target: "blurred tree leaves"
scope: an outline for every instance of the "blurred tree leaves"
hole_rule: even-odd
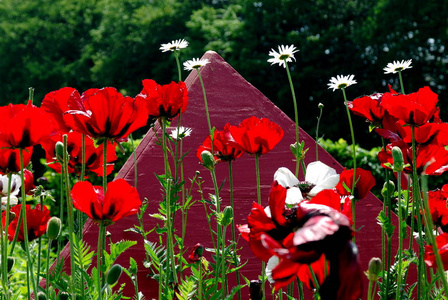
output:
[[[325,105],[321,127],[326,138],[348,138],[348,126],[344,122],[342,94],[327,89],[327,83],[332,76],[354,74],[358,83],[347,90],[348,98],[354,98],[361,95],[387,91],[387,84],[398,90],[397,75],[383,75],[382,67],[394,60],[413,59],[413,68],[404,73],[406,91],[410,93],[427,84],[440,96],[441,106],[447,101],[447,56],[446,52],[448,13],[448,0],[409,1],[389,0],[266,0],[262,1],[240,0],[94,0],[1,0],[0,5],[0,104],[24,102],[27,98],[29,85],[36,88],[36,104],[47,93],[65,86],[73,86],[81,91],[94,87],[113,86],[132,97],[141,90],[141,79],[151,78],[161,83],[167,83],[176,78],[175,62],[171,54],[159,52],[160,44],[185,37],[191,45],[182,52],[181,61],[200,56],[207,50],[215,50],[251,83],[265,94],[292,117],[292,102],[285,72],[281,67],[268,65],[267,61],[270,49],[282,44],[293,44],[301,51],[295,54],[297,61],[290,64],[299,104],[300,125],[308,132],[313,133],[318,112],[317,106],[320,101]],[[380,143],[367,134],[367,124],[355,117],[356,135],[369,136],[367,147]]]

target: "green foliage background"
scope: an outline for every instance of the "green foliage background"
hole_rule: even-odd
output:
[[[291,64],[293,78],[299,101],[300,124],[307,131],[314,132],[316,121],[312,116],[318,114],[317,104],[321,101],[325,106],[321,129],[326,138],[335,140],[341,137],[347,139],[349,132],[347,122],[341,122],[343,105],[342,96],[327,89],[328,79],[339,74],[354,74],[358,84],[347,90],[348,97],[352,99],[361,95],[388,91],[387,84],[398,90],[397,76],[383,74],[382,68],[392,60],[413,59],[413,68],[404,72],[406,92],[412,92],[427,84],[440,95],[440,107],[447,103],[446,80],[448,55],[445,50],[448,24],[448,0],[409,1],[379,0],[269,0],[261,1],[239,0],[94,0],[1,0],[0,8],[0,104],[24,102],[28,96],[28,87],[35,87],[37,105],[46,93],[69,85],[82,91],[94,87],[113,86],[132,97],[141,90],[141,79],[151,78],[160,83],[167,83],[176,78],[173,56],[159,51],[160,44],[185,37],[191,46],[182,52],[181,61],[201,56],[207,49],[216,51],[250,82],[292,117],[292,102],[285,72],[282,68],[267,64],[269,50],[281,44],[293,44],[301,50],[296,55],[297,62]],[[361,145],[368,147],[379,145],[380,141],[367,134],[367,127],[361,119],[354,118]]]

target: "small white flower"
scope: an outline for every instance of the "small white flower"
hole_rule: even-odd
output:
[[[265,271],[266,277],[270,283],[274,283],[275,281],[272,276],[272,272],[275,267],[279,264],[279,257],[278,257],[274,255],[268,261],[266,265]]]
[[[21,180],[20,175],[16,174],[13,174],[11,178],[10,197],[9,201],[10,205],[17,205],[18,203],[18,199],[17,197],[19,193],[21,185]],[[7,192],[8,194],[8,175],[0,175],[0,189],[1,205],[1,209],[5,211],[6,207],[8,197]]]
[[[295,49],[297,48],[293,45],[287,46],[282,45],[278,47],[278,52],[276,52],[273,48],[269,53],[269,55],[274,57],[267,60],[272,65],[277,63],[285,68],[286,68],[285,59],[287,63],[288,62],[292,62],[290,61],[295,60],[294,53],[300,51]]]
[[[184,39],[178,39],[180,40],[175,40],[169,43],[165,44],[161,44],[161,47],[158,49],[164,52],[170,51],[175,52],[173,51],[178,51],[181,49],[188,47],[189,43]]]
[[[308,164],[306,171],[305,182],[312,185],[311,189],[307,194],[310,198],[316,195],[321,191],[325,189],[332,189],[339,183],[339,174],[336,173],[336,170],[319,161],[316,161]],[[274,179],[283,187],[287,188],[286,204],[293,205],[300,203],[303,199],[302,192],[298,186],[300,182],[289,169],[283,167],[278,169],[274,175]]]
[[[174,140],[178,140],[182,139],[191,135],[192,130],[193,129],[181,126],[180,127],[175,129],[171,131],[170,135]]]
[[[211,62],[207,59],[200,59],[194,58],[191,60],[189,60],[183,63],[184,67],[184,70],[190,71],[194,69],[198,69],[203,66]]]
[[[329,88],[332,88],[334,92],[336,89],[340,89],[345,88],[349,86],[357,83],[354,79],[354,75],[346,75],[348,76],[341,75],[337,75],[337,77],[333,77],[330,79],[330,83],[328,84]]]
[[[398,73],[396,72],[402,71],[406,69],[412,68],[411,63],[412,63],[412,59],[408,59],[410,60],[395,61],[391,63],[388,63],[386,67],[384,68],[383,69],[385,74],[394,73]]]

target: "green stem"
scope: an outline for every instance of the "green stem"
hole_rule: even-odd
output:
[[[397,172],[398,195],[398,243],[399,243],[397,256],[398,256],[397,260],[398,266],[397,278],[397,282],[396,299],[401,299],[401,284],[403,275],[402,274],[402,268],[403,246],[403,230],[402,226],[403,220],[401,200],[401,172]]]
[[[354,131],[350,113],[348,106],[348,103],[345,91],[345,88],[341,88],[343,94],[346,111],[349,123],[352,142],[352,147],[353,155],[352,153],[353,165],[353,181],[352,185],[351,194],[354,195],[356,184],[356,171],[357,167],[356,158],[356,147]],[[352,228],[356,233],[355,216],[355,203],[356,203],[355,199],[352,199],[351,204],[352,213],[353,219],[353,223]],[[355,237],[353,237],[353,242],[355,242]]]
[[[133,157],[134,165],[134,187],[137,188],[138,178],[137,161],[136,152],[134,146],[134,140],[132,134],[130,134],[129,137],[131,149]]]
[[[425,213],[424,215],[425,219],[425,224],[427,224],[426,229],[426,234],[433,248],[433,252],[435,256],[437,265],[437,272],[439,276],[442,283],[443,288],[445,292],[445,295],[448,295],[448,284],[446,275],[444,269],[442,260],[439,251],[437,244],[437,241],[433,233],[434,226],[429,206],[428,199],[427,176],[423,174],[422,178],[423,198],[423,202]]]
[[[416,159],[417,154],[415,136],[415,125],[411,125],[412,133],[412,158],[413,164],[412,186],[413,206],[413,213],[411,216],[412,220],[415,216],[417,219],[417,228],[419,235],[419,248],[417,268],[417,281],[418,279],[417,288],[417,299],[420,299],[422,292],[422,283],[426,283],[426,277],[424,269],[425,265],[423,256],[425,252],[424,247],[422,232],[422,222],[420,210],[420,203],[421,199],[420,196],[421,194],[418,181],[419,179],[417,172]]]
[[[237,253],[236,229],[235,218],[234,194],[233,179],[232,160],[229,160],[229,175],[230,197],[230,204],[233,209],[232,224],[231,223],[232,228],[232,232],[233,250],[234,257],[235,267],[238,267],[239,263]],[[236,270],[236,280],[237,280],[236,284],[239,285],[240,283],[240,277],[239,270]],[[238,290],[238,299],[241,300],[242,298],[241,290]]]
[[[42,243],[42,239],[41,235],[38,239],[38,251],[37,268],[36,283],[38,286],[40,281],[40,277],[41,271],[40,273],[41,263],[41,257]],[[41,211],[43,211],[43,197],[41,196],[39,196],[41,208]],[[24,187],[25,186],[21,187],[24,188]]]
[[[198,300],[202,300],[202,257],[201,257],[198,263],[199,272],[198,285]]]
[[[77,267],[74,260],[74,252],[75,254],[73,242],[74,228],[73,205],[70,194],[70,183],[68,169],[68,162],[67,139],[67,135],[63,135],[63,164],[64,174],[65,188],[67,203],[67,210],[69,229],[69,240],[70,254],[70,267],[71,271],[70,282],[70,287],[72,299],[75,300],[74,286],[76,270]]]
[[[216,264],[217,266],[215,282],[217,287],[217,285],[219,281],[220,273],[219,266],[221,266],[221,260],[224,260],[223,253],[220,252],[225,250],[223,249],[225,248],[221,249],[221,245],[223,245],[223,243],[222,239],[224,239],[224,246],[225,244],[225,239],[222,235],[222,228],[218,221],[217,224],[217,231],[216,254],[215,252],[217,261]],[[215,169],[214,168],[210,170],[210,171],[214,187],[215,195],[216,215],[217,215],[221,212],[220,207],[220,202],[219,189],[217,181]],[[224,278],[221,279],[224,280]]]
[[[21,211],[21,215],[23,215],[23,220],[22,218],[23,224],[24,244],[27,257],[27,267],[27,273],[29,269],[29,272],[30,279],[33,285],[33,289],[36,296],[38,291],[36,282],[34,279],[33,269],[33,265],[30,253],[28,233],[27,219],[26,214],[26,197],[24,185],[25,180],[24,179],[24,175],[23,168],[24,170],[23,154],[23,150],[24,149],[20,148],[20,161],[21,171],[20,173],[21,181],[23,185],[21,190],[22,204]],[[27,294],[31,295],[31,291],[29,289]],[[18,227],[20,227],[20,223],[18,223]]]
[[[372,280],[369,280],[368,291],[368,300],[371,300],[372,298],[373,293],[372,292]]]
[[[102,267],[103,247],[105,238],[106,226],[105,226],[103,221],[99,221],[99,231],[98,235],[97,254],[97,272],[98,292],[98,300],[102,300],[103,296],[102,289],[103,283],[102,285],[102,280],[103,276]]]
[[[103,174],[102,183],[104,195],[106,195],[107,189],[107,140],[106,138],[103,142]]]
[[[320,288],[319,283],[315,274],[315,273],[310,264],[308,264],[309,269],[312,276],[312,278],[315,288],[316,292],[315,290],[315,295],[318,295],[319,294],[319,290]]]
[[[2,267],[2,281],[3,289],[5,292],[5,299],[10,299],[9,287],[8,278],[8,245],[9,225],[10,203],[11,189],[12,181],[11,183],[12,177],[12,173],[8,173],[7,201],[6,203],[5,224],[4,230],[0,230],[1,232],[1,239],[2,243],[1,247]],[[0,212],[0,218],[2,218],[2,212]],[[4,231],[4,236],[2,235]]]
[[[304,300],[304,297],[303,284],[299,279],[297,276],[298,289],[299,295],[299,300]],[[292,295],[293,294],[289,295],[292,296]]]
[[[49,239],[48,242],[46,257],[46,286],[45,291],[47,299],[51,299],[49,297],[49,276],[50,258],[50,253],[51,249],[52,239]]]
[[[298,147],[299,143],[299,128],[298,111],[298,107],[296,97],[292,80],[289,68],[286,59],[284,59],[285,67],[287,74],[290,87],[294,106],[295,120],[296,141],[296,144]],[[296,161],[296,167],[295,176],[298,177],[300,162],[298,158]]]
[[[212,130],[209,112],[207,98],[204,84],[199,69],[196,69],[200,82],[203,93],[204,103],[206,114],[207,122],[210,136],[211,140],[211,149],[212,149],[211,153],[214,154],[213,144],[213,140],[214,136]]]
[[[261,194],[260,177],[259,162],[259,158],[260,154],[255,154],[255,164],[256,172],[257,192],[257,196],[258,204],[261,205]],[[262,262],[261,278],[262,282],[262,299],[265,299],[265,284],[266,280],[265,269],[265,263],[263,260]]]
[[[319,140],[319,128],[322,115],[323,109],[323,105],[319,104],[319,109],[320,111],[317,123],[316,132],[316,140],[315,138],[316,146],[316,161],[318,161],[318,156]]]
[[[181,76],[181,65],[179,59],[180,52],[175,50],[173,53],[174,57],[175,57],[177,66],[178,74],[178,80],[181,81],[182,81]]]
[[[404,86],[402,78],[401,70],[398,71],[400,84],[401,89],[401,93],[404,95],[405,95]]]

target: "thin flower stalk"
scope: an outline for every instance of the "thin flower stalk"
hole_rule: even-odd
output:
[[[8,173],[8,177],[7,200],[6,204],[5,223],[5,227],[2,231],[1,239],[2,243],[1,242],[2,274],[2,283],[5,293],[5,299],[9,300],[10,299],[8,278],[8,265],[7,261],[8,255],[8,233],[10,208],[10,202],[12,178],[12,173]],[[0,211],[0,219],[3,215]],[[4,231],[4,236],[2,235]]]
[[[396,299],[401,299],[401,284],[403,276],[402,277],[403,257],[403,227],[402,229],[403,221],[403,216],[401,200],[401,171],[397,173],[398,196],[398,247],[397,254],[398,258],[397,259],[398,267],[397,278],[397,282]],[[369,285],[372,283],[369,281]],[[390,268],[390,264],[388,267]],[[389,277],[388,280],[389,282]]]
[[[100,220],[99,223],[98,243],[97,246],[97,277],[98,299],[101,300],[103,299],[103,291],[102,289],[104,278],[102,270],[103,253],[104,249],[103,245],[105,244],[105,239],[106,227],[103,220]]]
[[[297,101],[293,84],[289,68],[287,63],[287,59],[283,59],[285,66],[291,91],[294,106],[295,120],[296,145],[298,146],[299,144],[299,125],[298,112],[298,108]],[[295,173],[296,177],[298,177],[300,162],[300,161],[297,157],[296,162],[296,168]]]
[[[323,108],[323,104],[319,103],[318,107],[320,112],[318,117],[317,119],[316,134],[316,139],[315,137],[316,145],[316,161],[320,160],[319,159],[318,151],[319,147],[319,129],[320,123],[322,116]]]
[[[67,147],[67,135],[63,135],[63,166],[64,172],[65,190],[67,202],[67,211],[69,230],[69,237],[70,253],[75,253],[73,240],[74,230],[73,208],[73,204],[71,200],[70,191],[70,183],[68,169],[68,160],[69,162]],[[74,285],[74,279],[76,272],[76,265],[74,259],[74,255],[70,255],[70,266],[71,274],[70,278],[71,284],[70,284],[72,299],[75,300]]]
[[[399,70],[401,71],[398,71],[399,76],[399,80],[401,89],[401,92],[404,96],[405,95],[404,86],[402,77],[402,73],[401,72],[403,71]]]
[[[33,266],[31,258],[30,251],[28,235],[28,231],[26,213],[26,205],[21,205],[21,211],[20,215],[22,215],[23,229],[24,241],[24,245],[27,258],[27,273],[33,286],[33,290],[36,295],[38,290],[37,287],[37,283],[34,278]],[[20,162],[21,170],[25,169],[24,168],[23,155],[23,150],[24,149],[20,148]],[[21,192],[22,201],[25,203],[26,199],[25,189],[22,187]],[[24,181],[24,174],[23,170],[20,174],[22,183],[26,182]],[[18,223],[16,234],[20,229],[20,223]],[[28,296],[32,295],[28,285]]]
[[[426,230],[426,234],[429,239],[429,241],[433,248],[437,264],[437,272],[442,283],[443,289],[445,293],[443,294],[448,295],[448,286],[447,277],[444,270],[443,264],[437,245],[436,239],[434,235],[433,230],[434,226],[428,202],[428,192],[427,175],[423,174],[422,179],[423,200],[425,223],[428,226],[425,226]]]
[[[239,266],[238,265],[237,247],[236,234],[235,214],[234,197],[233,175],[232,162],[233,161],[229,160],[229,176],[230,198],[230,205],[233,209],[232,224],[231,222],[232,230],[233,251],[234,257],[235,267]],[[240,283],[240,277],[239,270],[236,270],[236,284],[239,285]],[[241,294],[241,290],[239,290],[238,293],[238,299],[241,300],[242,295]]]
[[[315,287],[314,298],[316,300],[320,299],[319,290],[319,283],[317,278],[315,274],[313,269],[312,269],[311,265],[308,265],[312,278],[313,283]]]
[[[341,88],[343,94],[347,115],[349,123],[350,130],[352,142],[352,149],[353,155],[352,153],[353,165],[353,182],[351,192],[353,196],[355,191],[356,185],[356,170],[357,166],[356,159],[356,146],[354,132],[353,126],[350,113],[348,106],[348,103],[344,87]],[[352,218],[353,222],[352,227],[354,232],[355,231],[356,233],[356,229],[355,220],[356,220],[355,213],[355,204],[356,202],[354,198],[352,202],[351,200]],[[355,237],[353,237],[353,242],[355,242]]]
[[[260,206],[261,204],[261,192],[260,181],[260,177],[259,160],[260,154],[255,154],[255,166],[256,172],[257,192],[257,202]],[[266,266],[266,262],[262,261],[261,271],[262,291],[262,299],[264,300],[265,298],[265,290],[266,276],[265,272]]]

